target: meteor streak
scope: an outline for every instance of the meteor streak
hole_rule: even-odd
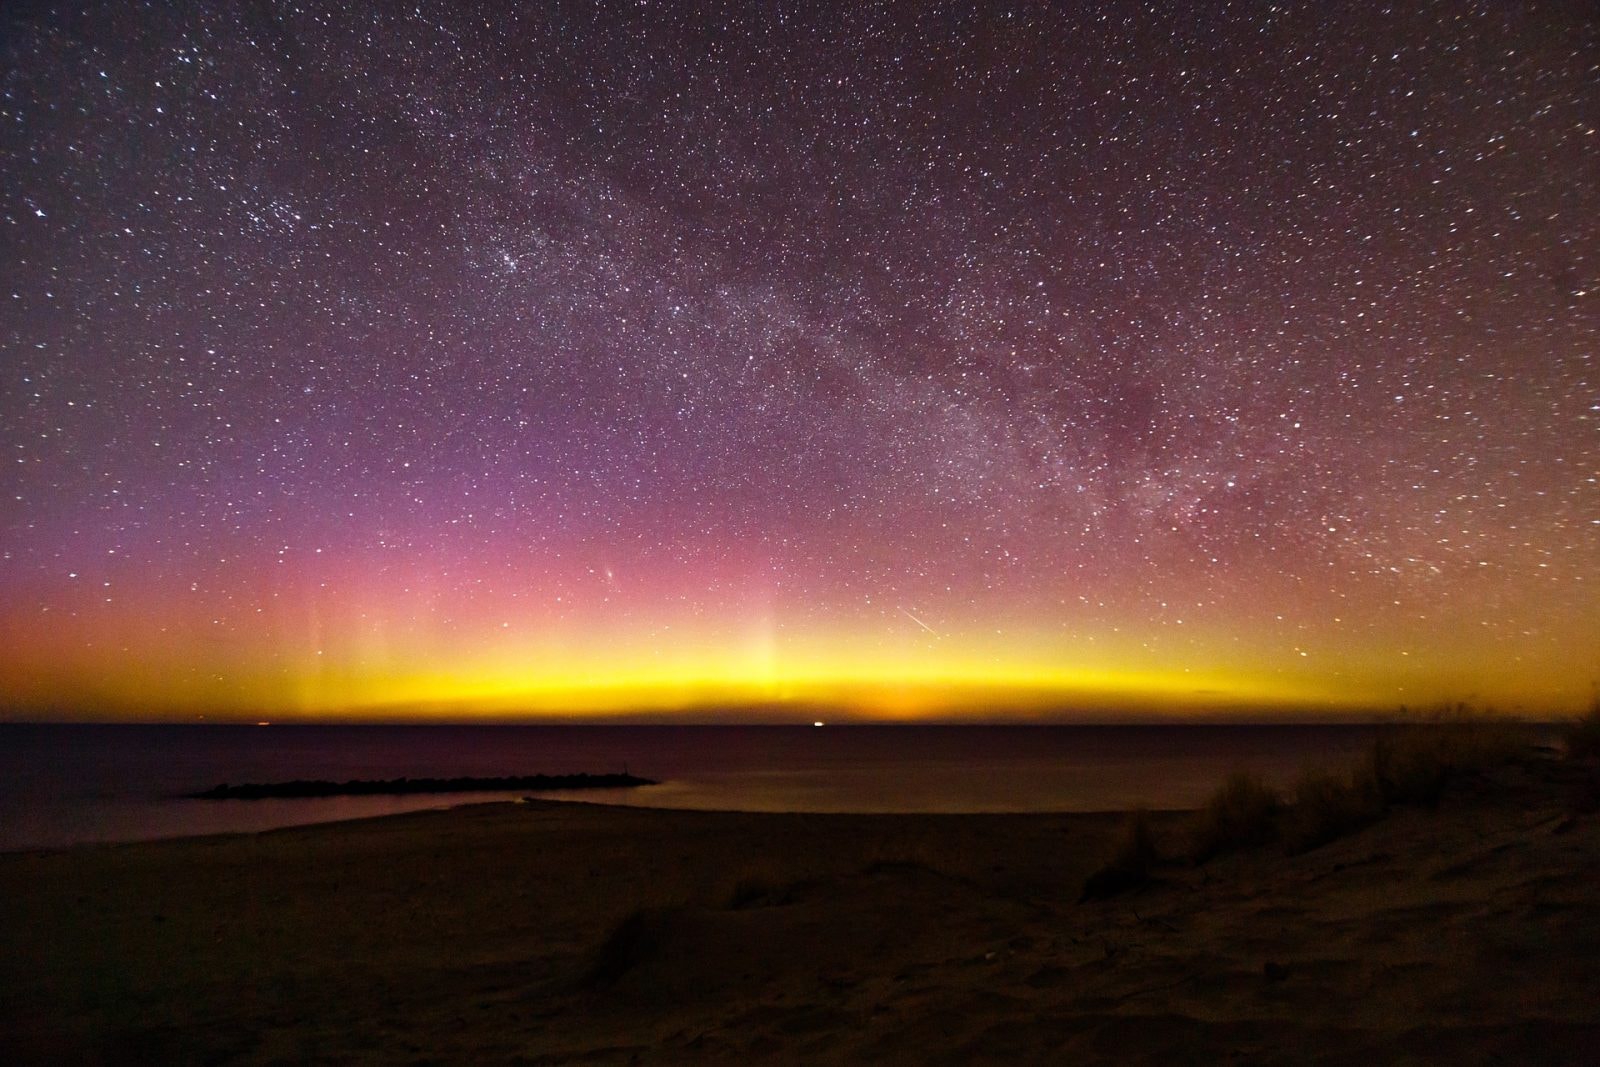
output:
[[[942,636],[931,627],[904,607],[897,609],[919,626],[937,638]]]

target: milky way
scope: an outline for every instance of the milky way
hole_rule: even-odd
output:
[[[1600,151],[1600,27],[1586,4],[855,5],[304,4],[8,6],[0,122],[0,490],[0,696],[16,714],[477,714],[837,701],[869,714],[1382,707],[1461,699],[1539,711],[1586,702],[1600,669]]]

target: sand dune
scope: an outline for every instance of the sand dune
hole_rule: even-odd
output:
[[[1162,871],[1155,884],[1107,902],[1076,904],[1079,888],[1109,850],[1120,816],[829,816],[668,812],[553,803],[484,806],[250,835],[0,856],[0,1034],[10,1062],[317,1062],[1582,1063],[1600,1044],[1600,831],[1589,770],[1545,759],[1456,785],[1438,811],[1401,809],[1360,833],[1297,857],[1271,847]],[[1175,847],[1184,817],[1158,815],[1155,833]]]

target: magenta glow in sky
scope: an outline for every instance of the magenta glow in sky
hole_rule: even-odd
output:
[[[827,701],[879,716],[1083,707],[1348,709],[1462,699],[1547,711],[1586,702],[1600,667],[1600,308],[1597,23],[1582,4],[1236,5],[855,5],[299,4],[68,7],[41,2],[7,8],[0,120],[0,699],[10,715],[523,714]]]

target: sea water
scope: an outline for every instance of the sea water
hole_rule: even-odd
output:
[[[846,812],[993,812],[1106,810],[1197,807],[1230,769],[1250,769],[1285,784],[1307,766],[1345,763],[1371,743],[1376,727],[1320,725],[956,726],[762,726],[282,725],[0,725],[0,850],[265,829],[507,798],[503,793],[213,801],[186,799],[184,795],[224,782],[630,772],[660,781],[659,786],[546,795],[600,803],[710,810]]]

